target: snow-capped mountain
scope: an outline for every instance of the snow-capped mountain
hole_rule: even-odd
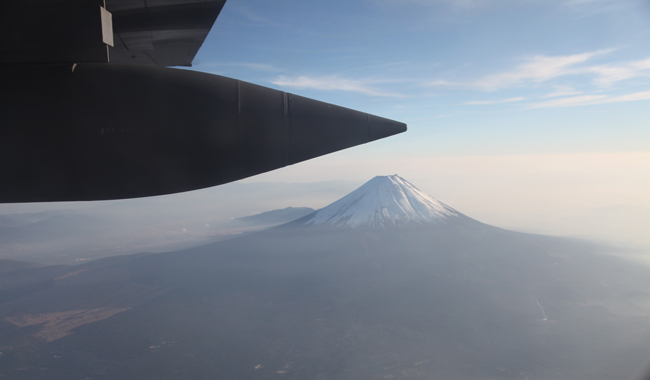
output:
[[[458,218],[461,214],[452,208],[427,195],[410,183],[397,175],[377,176],[346,196],[306,217],[299,219],[302,225],[318,225],[350,228],[400,226],[409,224],[442,223]]]

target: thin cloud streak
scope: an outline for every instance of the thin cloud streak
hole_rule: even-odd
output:
[[[405,123],[406,122],[427,121],[448,118],[456,116],[453,114],[441,114],[436,116],[430,117],[425,117],[408,119],[404,119]]]
[[[249,8],[244,6],[238,5],[235,3],[232,5],[228,5],[230,10],[240,14],[253,23],[267,26],[282,27],[286,27],[286,25],[282,23],[273,22],[266,18],[249,9]]]
[[[240,62],[208,62],[201,64],[208,67],[241,67],[253,70],[274,73],[282,72],[287,70],[284,70],[269,64],[260,63]]]
[[[533,109],[538,108],[570,107],[616,103],[645,100],[650,100],[650,91],[638,92],[625,95],[612,97],[605,95],[587,95],[556,99],[548,101],[531,104],[528,108]]]
[[[605,87],[612,85],[617,82],[642,77],[650,78],[650,59],[643,59],[645,60],[636,61],[615,65],[602,65],[590,67],[585,70],[587,72],[593,73],[598,76],[594,81],[597,85]]]
[[[544,96],[543,97],[543,98],[564,97],[582,94],[582,91],[579,91],[567,86],[558,86],[555,91]]]
[[[514,97],[516,98],[511,98],[498,100],[490,101],[471,101],[464,103],[467,105],[488,105],[499,104],[517,102],[527,99],[523,97]]]
[[[270,82],[276,85],[286,87],[290,87],[304,89],[312,89],[328,91],[340,91],[361,93],[372,96],[383,97],[393,97],[402,98],[406,97],[405,95],[383,91],[369,86],[367,82],[359,80],[346,79],[337,76],[317,77],[302,76],[296,77],[280,76]]]
[[[502,89],[521,85],[527,82],[538,83],[544,82],[558,77],[582,72],[572,68],[576,65],[587,61],[596,56],[611,53],[612,49],[564,56],[546,56],[540,55],[530,58],[524,63],[518,66],[513,70],[496,74],[488,75],[474,82],[462,83],[456,83],[443,80],[439,80],[427,83],[430,86],[465,87],[486,91],[494,91]]]
[[[397,3],[402,4],[407,3],[414,4],[425,7],[433,7],[442,5],[457,9],[468,10],[480,9],[506,6],[525,5],[536,4],[529,0],[374,0],[380,3]],[[615,0],[547,0],[548,4],[564,6],[573,8],[577,6],[582,7],[592,5],[602,5],[615,2]]]
[[[546,56],[540,55],[530,58],[524,63],[509,71],[488,75],[475,81],[461,82],[453,82],[445,80],[436,80],[424,84],[429,87],[442,87],[464,89],[470,89],[491,92],[514,87],[537,86],[542,83],[550,81],[560,77],[582,75],[592,76],[591,84],[603,88],[609,87],[619,82],[642,78],[650,79],[650,58],[641,60],[599,65],[581,65],[597,56],[606,55],[615,49],[608,49],[585,53],[563,56]],[[562,96],[577,95],[582,93],[569,86],[555,86],[558,90],[545,96],[549,98]]]

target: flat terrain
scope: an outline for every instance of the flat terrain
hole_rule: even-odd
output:
[[[377,231],[344,231],[278,228],[180,252],[107,258],[77,266],[24,267],[3,273],[0,283],[0,379],[495,379],[631,379],[648,358],[650,350],[650,274],[649,269],[606,255],[603,248],[583,242],[516,233],[476,223],[463,226]]]

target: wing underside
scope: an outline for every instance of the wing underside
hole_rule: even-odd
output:
[[[106,7],[113,15],[114,46],[109,48],[109,62],[114,63],[121,63],[163,66],[191,66],[194,58],[209,32],[225,3],[225,0],[160,0],[156,1],[148,0],[106,0]]]
[[[225,4],[225,0],[21,0],[2,5],[0,12],[0,63],[11,64],[93,63],[115,63],[160,66],[190,66]]]

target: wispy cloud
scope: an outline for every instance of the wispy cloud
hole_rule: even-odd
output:
[[[567,86],[557,86],[554,91],[543,96],[543,98],[563,97],[582,94],[582,91],[575,90],[574,88]]]
[[[527,99],[523,97],[513,97],[515,98],[502,99],[498,100],[486,101],[471,101],[464,103],[467,105],[489,105],[507,103],[517,102]]]
[[[437,80],[427,84],[431,86],[443,86],[466,87],[487,91],[495,91],[501,89],[517,86],[527,83],[541,83],[562,76],[576,73],[575,66],[581,63],[583,63],[596,56],[606,54],[612,51],[612,49],[578,54],[562,56],[547,56],[539,55],[528,59],[523,63],[519,65],[512,70],[496,74],[488,75],[475,81],[464,83],[456,83],[443,80]]]
[[[596,74],[595,84],[606,87],[611,85],[616,82],[642,77],[650,78],[650,59],[645,59],[643,60],[614,64],[593,66],[585,69],[585,71]]]
[[[341,91],[362,93],[371,96],[386,97],[405,97],[404,95],[380,90],[374,87],[370,81],[358,80],[343,78],[336,76],[317,77],[301,76],[296,77],[280,76],[270,82],[276,85],[286,87],[290,87],[304,89],[311,89],[331,91]]]
[[[445,80],[436,80],[426,83],[425,84],[425,85],[433,87],[468,87],[471,85],[469,84],[465,84],[457,82],[453,82]]]
[[[404,119],[405,122],[409,122],[424,121],[441,119],[453,117],[456,116],[453,114],[439,114],[439,115],[431,117],[422,117],[418,118]]]
[[[449,6],[456,8],[467,9],[482,8],[490,5],[495,2],[492,0],[410,0],[410,2],[419,4],[424,5],[436,5],[441,4]]]
[[[228,4],[230,10],[240,14],[250,21],[257,24],[265,26],[274,26],[287,27],[281,23],[273,22],[266,18],[251,10],[247,7],[233,2],[233,4]]]
[[[454,8],[469,9],[487,6],[495,2],[492,0],[373,0],[377,3],[392,4],[397,4],[401,5],[406,4],[412,4],[424,7],[429,7],[438,6],[442,5]]]
[[[616,3],[616,1],[614,0],[562,0],[561,3],[565,5],[572,6],[581,6],[595,4],[601,4]]]
[[[201,65],[209,67],[238,67],[245,68],[253,70],[266,72],[273,73],[277,73],[286,71],[275,66],[268,64],[260,63],[238,62],[205,62]]]
[[[597,95],[586,95],[562,98],[536,103],[529,105],[528,108],[542,108],[565,107],[569,107],[615,103],[645,100],[650,100],[650,91],[638,92],[619,96]]]
[[[546,56],[540,55],[529,58],[511,70],[495,74],[488,75],[473,81],[459,82],[454,82],[446,80],[437,80],[426,83],[427,86],[434,87],[463,88],[490,92],[514,87],[535,86],[559,78],[573,75],[590,76],[587,82],[602,88],[621,82],[633,79],[650,78],[650,58],[635,61],[619,62],[595,65],[589,65],[588,61],[595,57],[611,53],[612,49],[562,56]],[[558,90],[547,95],[546,97],[555,97],[581,94],[580,92],[567,85],[555,86]]]
[[[528,6],[526,5],[538,6],[540,3],[530,0],[374,0],[378,3],[400,4],[398,5],[408,4],[412,4],[424,7],[434,7],[443,6],[458,10],[480,10],[488,8],[494,8],[518,6]],[[569,9],[600,8],[613,3],[616,4],[618,0],[546,0],[545,5],[552,6],[568,7]]]
[[[581,17],[598,16],[596,15],[611,14],[626,9],[637,6],[647,0],[627,0],[623,1],[619,0],[558,0],[560,5],[563,5],[574,16]]]

